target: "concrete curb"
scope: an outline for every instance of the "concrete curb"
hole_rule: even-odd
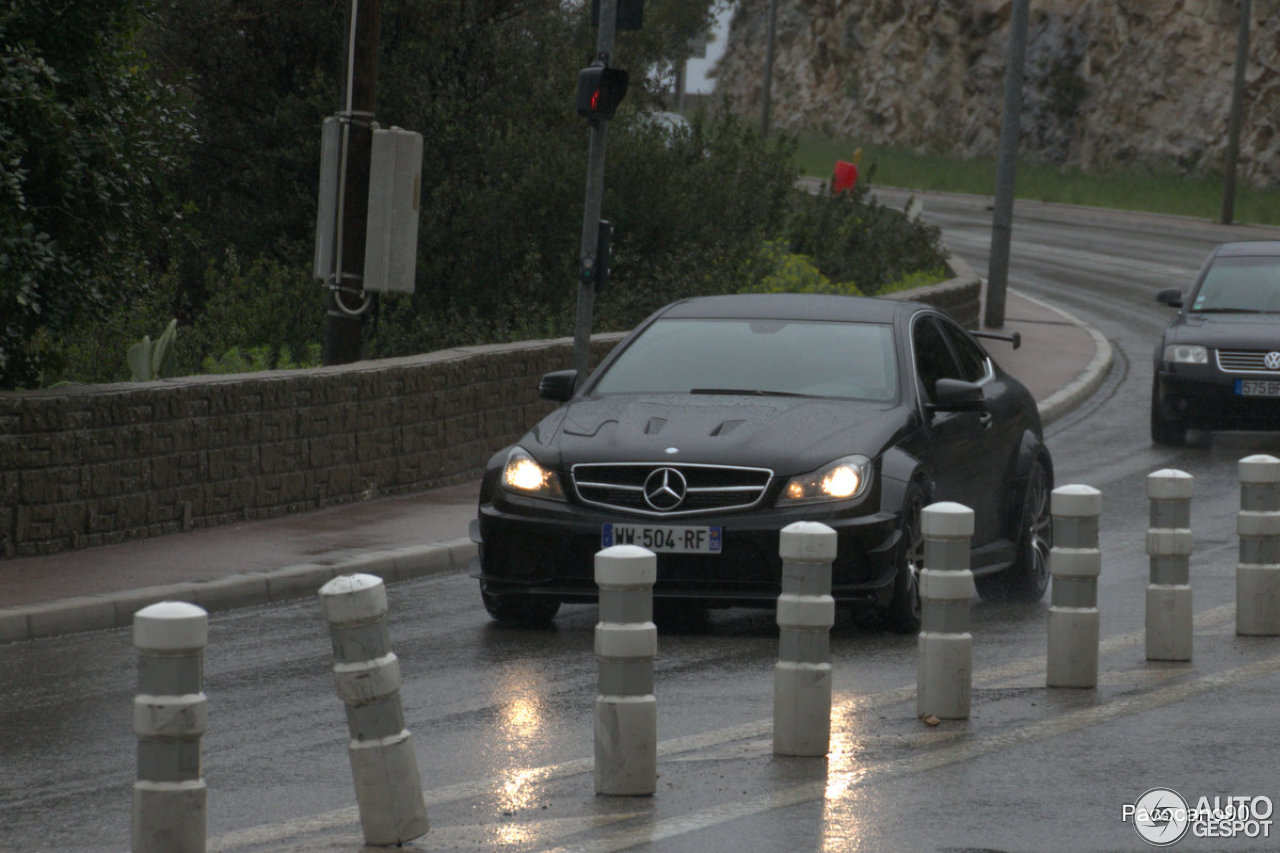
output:
[[[1109,372],[1113,361],[1113,350],[1108,340],[1098,331],[1064,310],[1019,291],[1019,296],[1059,315],[1067,321],[1088,333],[1094,341],[1095,354],[1083,370],[1068,384],[1037,404],[1043,425],[1047,425],[1073,410],[1099,388]]]
[[[129,626],[136,610],[161,601],[184,601],[196,604],[211,612],[284,601],[316,595],[320,587],[339,575],[362,573],[378,576],[388,583],[465,569],[477,546],[466,537],[438,543],[371,552],[330,564],[299,564],[268,571],[243,573],[206,581],[157,586],[99,595],[66,598],[36,605],[0,609],[0,643]]]

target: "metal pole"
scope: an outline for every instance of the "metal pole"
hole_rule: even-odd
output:
[[[348,750],[362,830],[367,846],[399,845],[426,834],[430,828],[411,734],[406,728],[400,695],[401,677],[398,658],[391,649],[386,617],[388,605],[384,580],[366,573],[336,577],[318,590],[322,611],[330,627],[335,688],[345,707],[350,737]]]
[[[151,605],[133,614],[133,641],[138,653],[138,691],[133,704],[133,726],[137,739],[137,779],[133,789],[132,853],[204,853],[206,848],[207,790],[201,775],[201,738],[207,727],[207,702],[203,689],[203,652],[207,643],[208,620],[206,611],[194,604],[170,601]]]
[[[1146,600],[1146,659],[1153,661],[1188,661],[1192,659],[1193,637],[1192,608],[1192,590],[1190,584],[1190,558],[1195,544],[1190,522],[1194,480],[1192,475],[1176,469],[1163,469],[1148,475],[1148,493],[1150,501],[1150,527],[1147,533],[1147,548],[1150,566]]]
[[[1004,324],[1017,156],[1020,136],[1020,118],[1025,60],[1029,0],[1012,0],[1009,54],[1005,77],[1005,98],[1001,124],[1000,147],[997,168],[991,248],[989,257],[985,325],[991,328],[1002,328]]]
[[[1239,460],[1240,508],[1237,518],[1239,541],[1239,555],[1236,578],[1236,634],[1244,636],[1280,636],[1280,458],[1258,453]]]
[[[325,365],[352,363],[362,357],[362,332],[363,316],[373,296],[362,291],[368,204],[369,172],[372,143],[372,123],[376,100],[377,55],[380,21],[379,0],[352,0],[349,15],[347,67],[339,184],[339,201],[335,274],[328,297],[323,359]]]
[[[762,92],[762,115],[761,130],[762,136],[768,137],[770,131],[771,109],[771,89],[775,60],[776,36],[777,0],[769,0],[768,13],[768,35],[766,59]]]
[[[832,671],[829,634],[835,619],[835,604],[831,592],[832,579],[831,565],[837,554],[837,534],[832,528],[819,522],[794,522],[781,530],[779,552],[782,560],[781,591],[777,602],[776,619],[779,629],[779,656],[775,665],[773,735],[773,752],[778,755],[801,756],[824,756],[829,752],[832,697]]]
[[[1251,0],[1241,0],[1240,7],[1237,49],[1229,117],[1228,140],[1224,170],[1224,189],[1221,216],[1221,224],[1232,224],[1233,220],[1236,176],[1243,108],[1245,73],[1247,64],[1251,7]]]
[[[601,117],[592,118],[580,258],[580,266],[574,338],[573,366],[581,383],[588,373],[591,329],[595,290],[594,285],[598,234],[602,208],[608,120]],[[601,0],[600,5],[597,44],[597,60],[609,64],[615,39],[617,10],[617,0]]]
[[[968,719],[970,715],[972,676],[972,635],[970,631],[970,606],[975,587],[970,565],[970,549],[974,526],[974,510],[958,503],[940,502],[923,508],[921,520],[924,539],[924,566],[919,579],[922,608],[922,622],[918,640],[917,712],[919,718]]]
[[[1099,547],[1099,519],[1101,512],[1101,493],[1093,487],[1077,484],[1055,488],[1051,496],[1054,542],[1050,555],[1050,569],[1053,580],[1047,628],[1046,687],[1093,688],[1097,686],[1099,648],[1100,616],[1097,605],[1097,583],[1101,570],[1101,553]]]
[[[687,58],[683,57],[676,61],[675,74],[675,86],[673,104],[673,111],[683,114],[685,97],[685,91],[687,84]]]
[[[620,796],[650,796],[656,792],[657,766],[657,715],[653,667],[657,649],[657,629],[653,621],[653,588],[657,574],[655,554],[639,546],[621,545],[600,550],[594,557],[594,577],[598,586],[599,620],[596,626],[594,643],[598,664],[598,691],[594,708],[594,773],[596,794]]]

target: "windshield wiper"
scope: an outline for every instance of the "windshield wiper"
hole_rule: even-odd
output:
[[[757,389],[698,388],[694,388],[688,393],[698,395],[725,395],[748,396],[795,397],[803,397],[810,398],[819,396],[809,394],[781,391]]]

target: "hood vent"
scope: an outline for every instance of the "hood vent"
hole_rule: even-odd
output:
[[[741,419],[725,421],[716,426],[710,433],[710,436],[717,437],[726,435],[747,422]]]

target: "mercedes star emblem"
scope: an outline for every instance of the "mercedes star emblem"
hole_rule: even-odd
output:
[[[646,503],[655,510],[663,512],[674,510],[682,504],[687,492],[687,483],[684,476],[678,470],[671,468],[657,468],[644,481],[643,492]]]

